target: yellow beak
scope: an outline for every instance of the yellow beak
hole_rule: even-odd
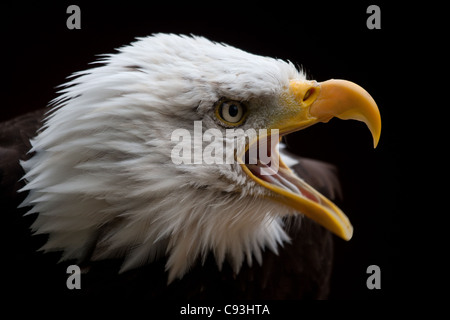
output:
[[[362,121],[367,125],[372,134],[374,146],[377,147],[381,132],[381,120],[379,110],[374,100],[367,91],[358,85],[352,82],[344,80],[330,80],[320,83],[313,81],[291,81],[289,91],[295,102],[297,108],[295,116],[280,125],[285,128],[289,127],[298,128],[300,123],[304,126],[305,121],[311,125],[318,122],[328,122],[331,118],[336,117],[345,120],[350,119]]]
[[[306,81],[292,80],[288,91],[281,99],[282,111],[280,117],[275,120],[270,129],[278,129],[281,136],[304,128],[319,122],[327,122],[334,117],[342,119],[352,119],[362,121],[367,125],[372,134],[375,148],[378,143],[381,131],[381,120],[378,108],[372,97],[361,87],[351,82],[343,80],[331,80],[320,83],[313,81]],[[271,150],[271,156],[274,162],[279,163],[279,169],[271,176],[262,176],[256,165],[248,165],[241,162],[244,171],[255,181],[271,191],[269,197],[291,207],[305,215],[345,240],[350,240],[353,233],[353,228],[347,216],[333,203],[294,174],[281,160],[276,150]]]

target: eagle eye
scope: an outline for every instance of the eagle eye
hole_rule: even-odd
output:
[[[247,111],[245,105],[239,101],[229,100],[220,100],[217,105],[215,112],[216,116],[224,125],[229,126],[233,126],[233,127],[241,125],[244,121],[247,115]]]

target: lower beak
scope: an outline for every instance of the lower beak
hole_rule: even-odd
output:
[[[278,129],[281,135],[300,130],[319,122],[327,122],[334,117],[342,119],[352,119],[362,121],[367,125],[372,134],[374,147],[378,144],[381,131],[381,120],[378,108],[372,97],[361,87],[351,82],[343,80],[331,80],[320,83],[313,81],[302,81],[292,80],[288,92],[282,98],[281,104],[284,109],[279,118],[275,120],[270,129]],[[256,182],[271,191],[269,197],[290,207],[310,218],[340,237],[346,240],[350,240],[353,233],[353,228],[347,216],[332,202],[294,174],[279,158],[279,154],[274,149],[270,151],[272,162],[280,165],[270,174],[260,174],[263,169],[260,164],[252,165],[241,163],[244,171]],[[259,136],[258,140],[264,138]]]

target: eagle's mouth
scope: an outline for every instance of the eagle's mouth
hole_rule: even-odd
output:
[[[256,157],[251,157],[249,150],[251,149],[251,144],[246,148],[244,164],[253,176],[262,182],[266,182],[274,187],[278,187],[320,204],[320,198],[318,197],[306,187],[300,183],[299,178],[293,174],[289,167],[285,165],[280,156],[278,151],[279,141],[273,143],[271,135],[259,139],[253,144],[257,146]],[[260,154],[264,154],[271,160],[261,161]]]
[[[320,203],[320,198],[318,197],[300,182],[304,182],[294,175],[289,167],[285,165],[278,152],[278,142],[272,145],[270,136],[262,138],[268,143],[254,143],[259,145],[256,160],[255,158],[251,159],[249,151],[250,145],[245,153],[245,165],[253,176],[253,177],[258,179],[262,182],[266,182],[270,184],[274,187],[277,187],[293,193],[299,196],[315,202]],[[265,152],[270,161],[267,164],[262,162],[259,156],[261,152]],[[261,145],[268,148],[265,150],[261,150]],[[261,142],[262,139],[257,140]]]
[[[345,240],[350,240],[353,233],[353,228],[347,216],[332,202],[292,172],[288,166],[281,159],[278,151],[279,137],[268,136],[260,136],[247,145],[243,153],[236,158],[241,165],[244,172],[254,181],[270,191],[268,197],[273,200],[283,203],[310,218]],[[378,107],[372,98],[364,89],[353,83],[342,80],[330,80],[322,83],[306,81],[291,81],[288,94],[283,97],[282,105],[286,107],[288,116],[284,116],[274,121],[272,128],[279,130],[281,136],[291,132],[299,130],[319,122],[327,122],[334,116],[343,119],[355,119],[365,122],[373,135],[374,147],[378,142],[381,130],[381,121]],[[259,152],[249,152],[255,149]]]
[[[349,240],[352,236],[353,228],[345,214],[335,205],[329,200],[300,178],[282,161],[278,151],[278,141],[273,144],[269,135],[268,137],[260,137],[257,141],[247,146],[245,154],[241,158],[240,162],[243,169],[249,177],[257,183],[270,191],[268,198],[284,204],[309,217],[344,239]],[[258,145],[256,158],[251,156],[249,151],[253,145]],[[264,162],[259,156],[264,153]],[[261,149],[267,147],[266,151]],[[270,159],[268,163],[267,158]]]

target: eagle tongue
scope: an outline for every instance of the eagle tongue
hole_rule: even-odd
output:
[[[258,164],[248,164],[247,166],[252,173],[257,177],[262,180],[284,189],[299,195],[307,198],[315,202],[319,203],[321,201],[313,193],[308,190],[303,181],[293,175],[289,169],[282,167],[276,168],[279,170],[276,170],[269,165],[264,164],[258,159]]]
[[[318,196],[314,194],[314,189],[301,179],[294,175],[295,174],[280,161],[280,156],[277,150],[278,142],[275,144],[271,144],[271,136],[267,136],[259,139],[257,143],[252,146],[257,148],[255,152],[249,152],[250,149],[245,152],[244,156],[244,160],[248,169],[258,178],[273,185],[313,201],[317,203],[321,202]],[[261,158],[261,155],[264,155],[264,162]]]
[[[297,194],[301,195],[300,190],[296,186],[286,179],[272,168],[268,165],[262,163],[258,160],[258,164],[252,164],[246,165],[254,175],[262,180]]]
[[[321,203],[320,198],[318,197],[312,192],[308,189],[313,189],[308,184],[298,177],[293,174],[292,171],[286,168],[280,166],[279,170],[278,175],[282,176],[283,178],[291,184],[295,185],[295,186],[303,196],[315,202],[320,203]]]

